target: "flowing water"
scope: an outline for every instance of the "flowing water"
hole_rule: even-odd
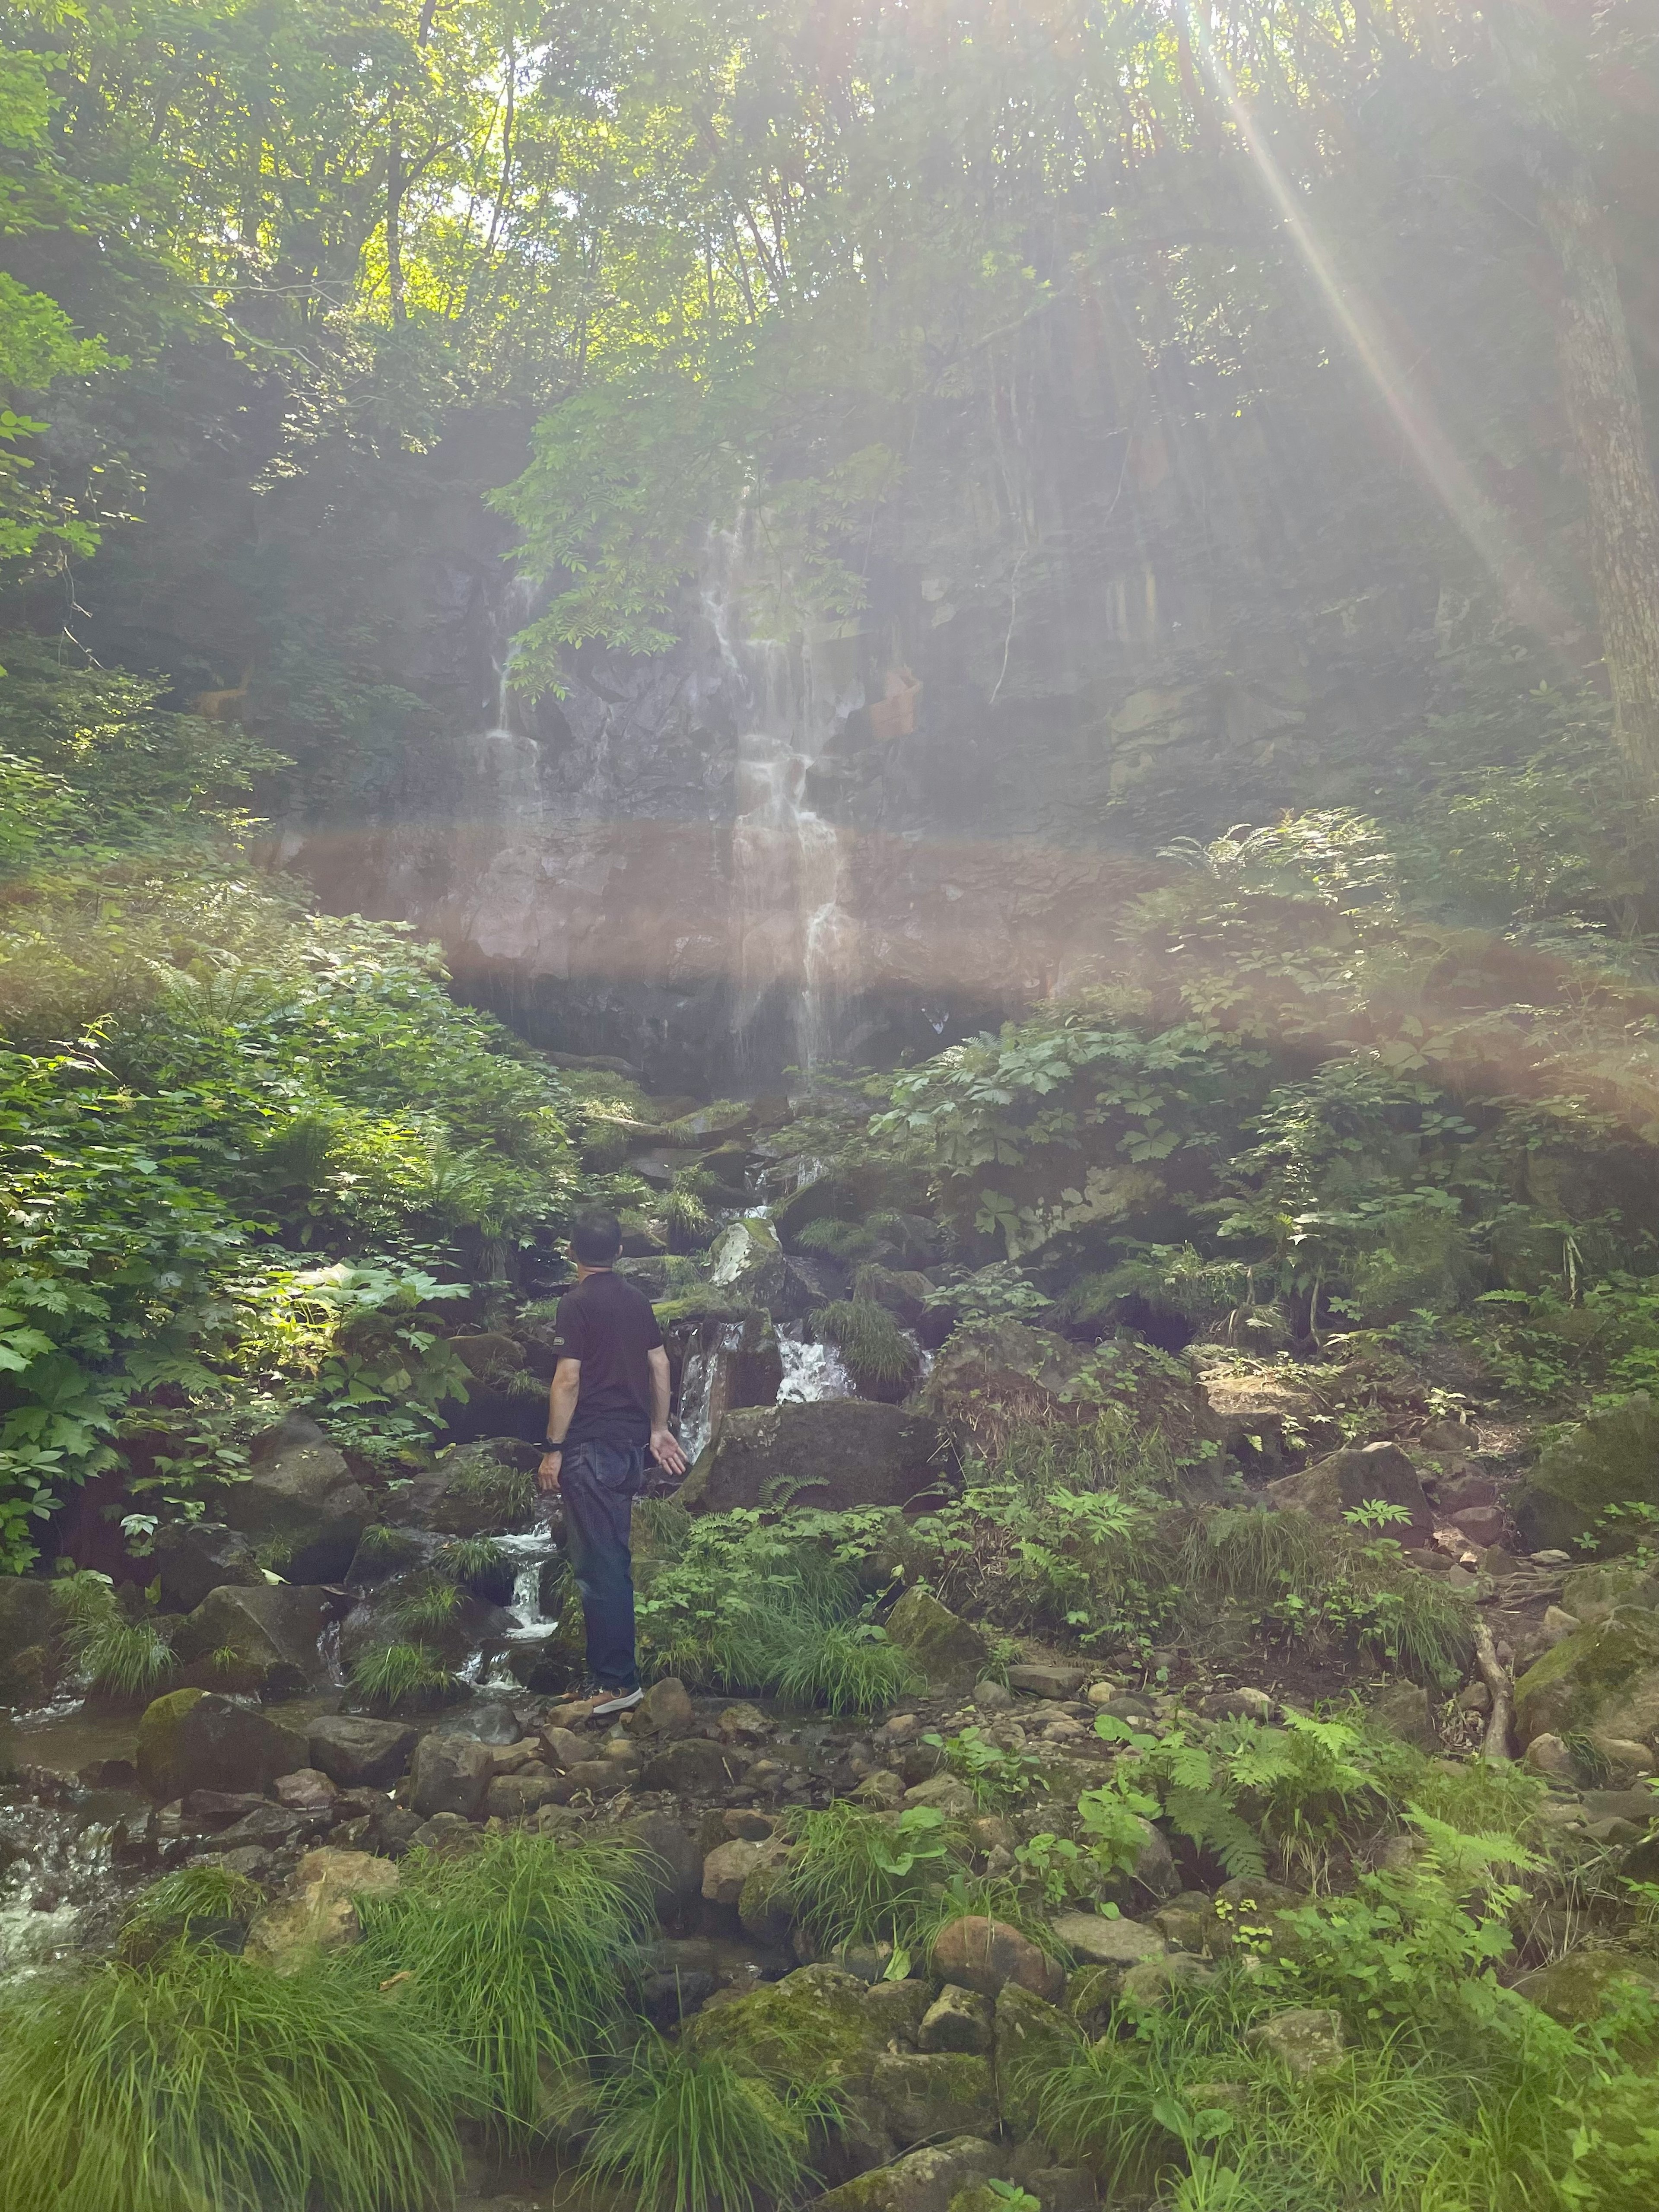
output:
[[[811,1340],[801,1334],[780,1328],[777,1340],[783,1363],[783,1377],[777,1402],[811,1402],[853,1397],[856,1393],[853,1380],[838,1351],[832,1346]]]

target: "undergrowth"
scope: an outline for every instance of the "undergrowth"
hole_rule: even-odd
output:
[[[819,2085],[734,2064],[723,2057],[702,2055],[649,2034],[637,2046],[629,2062],[604,2083],[598,2097],[599,2122],[584,2154],[586,2166],[623,2189],[642,2212],[749,2212],[793,2203],[809,2178],[809,2127],[813,2121],[832,2118],[839,2107],[833,2095]]]

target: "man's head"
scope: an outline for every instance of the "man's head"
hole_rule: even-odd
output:
[[[586,1267],[605,1268],[611,1267],[621,1254],[623,1237],[617,1217],[606,1210],[592,1210],[577,1216],[572,1233],[572,1248],[578,1263]]]

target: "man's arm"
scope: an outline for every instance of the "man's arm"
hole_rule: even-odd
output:
[[[651,1387],[651,1452],[665,1472],[676,1476],[684,1474],[688,1463],[683,1449],[668,1426],[671,1396],[671,1370],[666,1350],[659,1346],[647,1352]]]
[[[562,1463],[562,1443],[574,1414],[580,1389],[580,1364],[577,1359],[560,1358],[550,1386],[547,1435],[550,1446],[538,1466],[537,1480],[539,1489],[544,1492],[557,1492]]]

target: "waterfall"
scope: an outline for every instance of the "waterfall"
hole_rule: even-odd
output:
[[[744,598],[751,586],[749,520],[741,516],[732,531],[710,532],[701,582],[702,602],[732,685],[751,722],[738,741],[737,804],[732,837],[737,1023],[739,1047],[781,986],[789,997],[795,1062],[806,1072],[834,1052],[836,1002],[849,981],[854,944],[851,918],[843,902],[843,843],[841,831],[812,805],[808,784],[838,726],[865,701],[855,641],[810,624],[793,645],[750,636],[743,622]]]
[[[783,1365],[783,1376],[777,1402],[811,1402],[855,1396],[855,1387],[839,1352],[833,1346],[807,1340],[804,1335],[779,1328],[778,1343]]]
[[[744,1333],[742,1322],[705,1325],[698,1329],[686,1353],[681,1378],[678,1434],[688,1460],[694,1463],[710,1439],[717,1412],[716,1399],[724,1400],[725,1391],[719,1389],[722,1359],[741,1350]]]

